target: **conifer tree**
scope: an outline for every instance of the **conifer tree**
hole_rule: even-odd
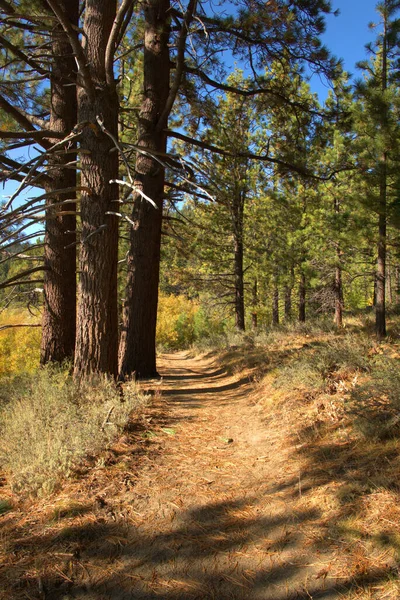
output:
[[[400,3],[396,0],[385,0],[376,6],[380,19],[380,30],[375,42],[367,47],[372,55],[371,60],[359,64],[365,73],[364,82],[359,82],[356,90],[359,101],[356,114],[358,135],[360,144],[359,149],[361,167],[365,184],[365,198],[378,217],[377,238],[377,260],[375,294],[376,334],[380,339],[386,335],[386,304],[385,300],[386,284],[387,227],[391,212],[393,182],[397,179],[398,163],[399,125],[395,106],[398,101],[400,20],[396,17],[400,8]]]

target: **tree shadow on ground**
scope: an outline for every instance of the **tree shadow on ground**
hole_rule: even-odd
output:
[[[325,599],[343,597],[358,586],[378,583],[389,576],[386,570],[375,570],[341,582],[322,582],[314,579],[305,587],[299,584],[293,588],[292,581],[307,580],[307,562],[311,560],[310,549],[296,563],[284,558],[276,560],[269,547],[259,553],[257,569],[253,558],[239,563],[239,557],[245,556],[248,543],[266,544],[272,535],[289,521],[295,526],[314,521],[321,516],[318,510],[308,510],[267,518],[256,517],[257,499],[249,497],[232,501],[209,503],[181,514],[176,525],[162,533],[152,535],[150,527],[144,532],[132,524],[121,520],[113,521],[97,514],[96,520],[79,525],[67,525],[54,533],[51,529],[44,535],[30,535],[24,526],[17,530],[7,549],[10,556],[17,557],[13,564],[3,565],[2,577],[9,600],[23,599],[69,600],[84,598],[94,600],[157,600],[242,600],[255,597],[282,600]],[[23,572],[29,556],[35,556],[35,564]],[[302,544],[299,539],[292,544]]]

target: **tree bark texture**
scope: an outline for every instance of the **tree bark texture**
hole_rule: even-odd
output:
[[[155,343],[157,314],[161,235],[165,175],[164,168],[153,157],[138,153],[136,165],[136,186],[157,205],[157,209],[138,194],[135,198],[132,216],[133,225],[131,229],[125,306],[123,312],[123,323],[119,351],[119,370],[121,379],[134,375],[138,378],[147,378],[157,376]],[[162,113],[169,95],[170,63],[168,42],[170,33],[169,20],[170,0],[146,0],[145,5],[144,91],[139,118],[139,134],[138,145],[151,151],[166,153],[166,136],[163,129],[159,127],[159,118]]]
[[[50,362],[61,362],[66,359],[73,359],[75,343],[76,321],[76,217],[74,213],[76,209],[76,203],[69,203],[64,206],[52,206],[63,201],[76,198],[76,191],[65,192],[61,190],[76,187],[76,168],[66,168],[67,163],[75,160],[76,154],[66,152],[49,157],[49,174],[52,184],[46,186],[46,192],[54,192],[46,201],[46,213],[44,263],[46,268],[44,278],[44,302],[42,322],[41,365]],[[68,38],[61,25],[56,23],[52,35],[52,60],[50,129],[68,135],[77,123],[77,101],[75,85],[71,85],[75,80],[76,65]],[[61,2],[71,24],[78,26],[79,0],[65,0]]]
[[[118,330],[117,299],[118,219],[113,215],[107,215],[107,211],[118,211],[118,186],[109,182],[118,177],[118,156],[113,139],[99,127],[98,120],[104,123],[105,130],[116,139],[118,135],[118,98],[114,82],[107,82],[105,64],[105,52],[116,11],[116,0],[87,0],[85,12],[84,33],[86,41],[85,50],[94,90],[90,92],[85,85],[80,87],[78,97],[79,122],[83,127],[81,141],[81,186],[88,189],[81,196],[81,239],[79,265],[79,283],[76,350],[75,355],[75,377],[80,378],[95,373],[104,373],[117,376]]]

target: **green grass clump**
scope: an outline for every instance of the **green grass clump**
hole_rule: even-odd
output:
[[[51,493],[62,479],[70,475],[74,467],[85,455],[97,452],[110,442],[126,423],[132,410],[137,409],[143,401],[133,388],[125,388],[124,403],[120,399],[114,383],[104,378],[100,378],[95,382],[78,386],[69,376],[66,370],[49,367],[17,382],[7,403],[1,406],[0,417],[0,464],[9,476],[13,490],[24,495],[45,495]]]

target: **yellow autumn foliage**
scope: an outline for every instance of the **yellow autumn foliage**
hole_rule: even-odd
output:
[[[41,328],[22,327],[14,328],[1,329],[3,325],[26,324],[35,324],[40,322],[40,315],[32,316],[27,310],[21,309],[8,309],[0,313],[0,372],[0,377],[17,375],[23,373],[32,373],[37,370],[39,364],[40,348]]]
[[[181,295],[177,296],[160,294],[158,306],[157,333],[157,344],[167,349],[178,349],[190,346],[193,342],[195,338],[195,317],[199,310],[199,306],[196,302]]]

